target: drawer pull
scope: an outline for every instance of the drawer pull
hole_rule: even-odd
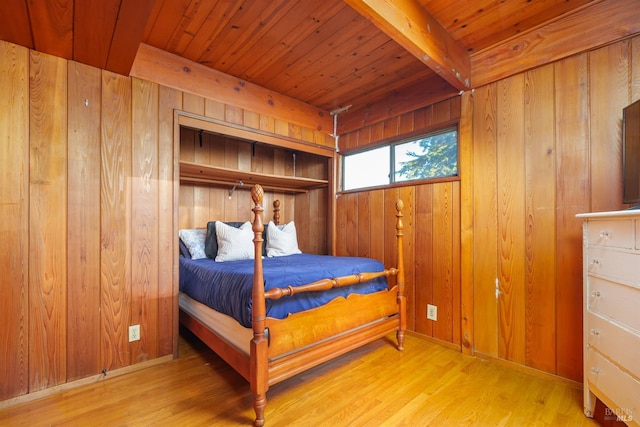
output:
[[[591,335],[596,336],[600,335],[599,334],[599,330],[594,328],[590,330]]]
[[[600,297],[600,295],[601,295],[599,291],[594,291],[591,293],[591,297],[594,298]]]
[[[596,258],[595,258],[591,260],[591,264],[594,266],[599,266],[600,264],[600,260]]]
[[[591,368],[591,373],[594,374],[598,374],[600,373],[600,369],[596,367],[592,367],[594,368]]]
[[[600,237],[606,239],[608,239],[612,237],[612,233],[609,231],[604,230],[606,231],[600,231]]]

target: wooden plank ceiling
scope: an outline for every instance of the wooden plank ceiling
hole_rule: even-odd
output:
[[[490,61],[497,62],[492,48],[501,53],[503,60],[515,52],[505,52],[504,44],[580,13],[590,17],[589,8],[609,4],[621,8],[627,0],[511,0],[507,1],[489,0],[204,0],[102,0],[95,2],[76,0],[5,0],[0,3],[0,39],[125,75],[130,73],[140,45],[144,44],[198,63],[328,112],[340,110],[346,124],[343,131],[437,102],[474,87],[474,82],[489,83],[483,73]],[[603,44],[638,31],[638,26],[622,13],[618,31],[591,42]],[[510,72],[502,67],[492,72],[491,79],[504,77]],[[562,37],[562,31],[546,33],[544,37]],[[484,66],[473,60],[475,55],[483,55]],[[544,51],[547,61],[554,56]]]

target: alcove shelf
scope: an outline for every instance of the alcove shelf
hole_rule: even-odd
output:
[[[255,184],[260,184],[265,190],[269,190],[296,193],[304,193],[312,189],[325,187],[329,184],[327,180],[307,178],[304,177],[277,175],[253,172],[208,165],[186,161],[180,161],[180,182],[207,185],[236,185],[240,188],[248,189]]]

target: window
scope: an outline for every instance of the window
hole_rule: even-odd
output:
[[[345,156],[343,166],[345,172],[343,184],[344,189],[351,189],[375,186],[385,185],[389,183],[390,169],[390,152],[387,146],[378,148]]]
[[[455,128],[407,140],[395,142],[368,150],[343,156],[343,190],[348,190],[387,185],[394,183],[457,176],[458,172],[458,155],[457,132]]]

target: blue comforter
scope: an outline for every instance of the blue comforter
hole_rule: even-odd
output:
[[[196,260],[180,257],[180,271],[179,278],[180,290],[196,300],[218,311],[233,317],[245,327],[251,327],[251,305],[254,260],[247,260],[227,262],[216,262],[209,258]],[[381,272],[384,268],[381,262],[368,258],[327,256],[323,255],[297,254],[263,259],[265,290],[290,286],[298,286],[326,278],[333,278],[366,272]],[[277,300],[266,300],[267,317],[283,319],[289,314],[323,305],[339,296],[345,296],[355,292],[363,294],[376,292],[387,288],[387,279],[383,277],[365,283],[323,291],[303,293]]]

